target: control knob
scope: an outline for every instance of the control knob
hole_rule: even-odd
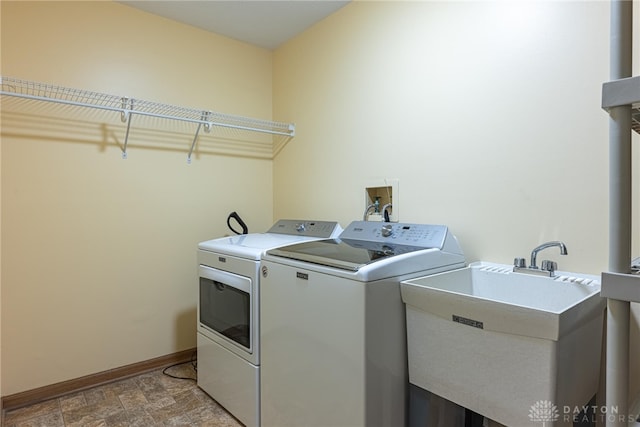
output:
[[[547,260],[543,260],[541,265],[541,269],[544,271],[548,271],[553,274],[557,269],[557,263],[553,261]]]
[[[298,223],[300,224],[296,224],[296,231],[300,232],[304,232],[306,227],[304,223]]]
[[[382,226],[381,233],[383,237],[388,237],[392,235],[393,231],[392,225],[390,224],[386,224]]]

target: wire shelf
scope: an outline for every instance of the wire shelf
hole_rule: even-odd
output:
[[[127,127],[122,158],[126,158],[126,148],[130,127],[132,115],[139,115],[170,120],[194,123],[198,125],[188,157],[189,163],[201,128],[209,132],[212,126],[229,128],[253,132],[264,133],[292,138],[295,134],[295,125],[291,123],[277,122],[221,113],[208,110],[201,110],[126,97],[65,87],[8,77],[0,77],[0,95],[16,97],[27,99],[119,112],[121,116],[121,121],[127,123]]]

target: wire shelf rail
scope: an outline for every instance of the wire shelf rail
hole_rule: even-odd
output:
[[[640,135],[640,76],[636,76],[616,80],[604,83],[602,93],[602,108],[608,110],[613,107],[622,106],[631,106],[631,129]]]
[[[127,158],[127,147],[132,115],[138,115],[197,124],[195,135],[188,154],[187,161],[191,164],[191,157],[195,148],[200,131],[204,127],[205,132],[210,132],[212,127],[221,127],[253,132],[265,133],[290,138],[295,137],[295,125],[291,123],[278,122],[221,113],[208,110],[200,110],[126,97],[65,87],[8,77],[0,76],[0,95],[62,104],[110,111],[119,112],[121,121],[127,124],[122,157]]]

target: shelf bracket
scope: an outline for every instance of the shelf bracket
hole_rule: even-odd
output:
[[[134,100],[123,97],[122,100],[123,105],[123,109],[121,112],[121,120],[124,122],[126,119],[127,125],[125,136],[122,155],[122,159],[127,159],[127,147],[132,115],[130,111],[127,111],[127,108],[132,111],[134,106]]]
[[[200,130],[204,123],[205,132],[210,132],[211,128],[211,124],[208,120],[213,112],[204,110],[201,118],[201,122],[198,123],[198,126],[187,157],[187,164],[191,164],[191,157],[195,147]]]
[[[210,119],[212,115],[212,111],[204,111],[203,113],[202,120],[206,122],[205,124],[204,122],[204,128],[206,133],[210,133],[212,126]]]
[[[121,109],[122,107],[121,116],[121,120],[124,124],[128,119],[129,113],[127,110],[127,108],[129,104],[129,98],[127,97],[122,97],[121,100]]]

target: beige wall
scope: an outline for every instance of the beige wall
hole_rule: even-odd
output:
[[[133,133],[127,161],[121,160],[122,126],[116,121],[97,128],[95,117],[66,117],[62,123],[3,112],[2,159],[2,395],[6,395],[195,346],[195,243],[225,233],[225,214],[236,209],[256,232],[267,228],[275,217],[308,217],[339,220],[344,226],[362,215],[365,185],[396,177],[400,182],[401,221],[446,223],[458,237],[470,261],[479,259],[509,263],[545,240],[560,239],[568,243],[569,257],[545,253],[564,269],[598,274],[607,267],[607,115],[600,110],[600,84],[608,79],[608,2],[541,2],[532,4],[445,2],[356,2],[346,7],[276,51],[271,53],[111,3],[2,2],[2,74],[64,85],[261,118],[272,118],[296,122],[297,137],[282,149],[272,165],[265,145],[248,143],[235,134],[203,140],[196,160],[189,166],[184,163],[190,135],[149,131]],[[636,238],[633,254],[640,255],[640,245]]]
[[[59,106],[42,111],[43,106],[3,101],[2,156],[2,395],[7,395],[195,347],[196,296],[196,242],[227,234],[226,215],[236,209],[253,231],[263,231],[273,223],[271,146],[262,139],[234,132],[212,132],[216,137],[204,134],[191,166],[185,160],[196,127],[192,125],[169,126],[165,131],[162,122],[133,118],[127,160],[120,159],[125,127],[112,113],[71,110]],[[2,2],[2,75],[183,106],[266,119],[272,119],[272,53],[110,2]]]
[[[607,115],[599,108],[601,85],[608,78],[608,4],[604,2],[497,2],[354,2],[276,52],[274,63],[276,111],[298,123],[295,144],[289,144],[275,160],[275,216],[320,214],[347,223],[362,216],[366,183],[387,178],[398,178],[402,222],[446,223],[458,237],[469,259],[511,263],[515,256],[527,256],[538,243],[558,239],[566,242],[570,255],[558,260],[560,267],[597,274],[607,267]],[[551,250],[543,255],[556,259],[558,254]]]
[[[275,217],[287,216],[334,218],[345,224],[360,218],[364,209],[364,186],[388,178],[399,178],[400,221],[447,224],[458,237],[469,261],[483,260],[510,264],[516,256],[528,257],[533,247],[548,240],[561,240],[567,243],[569,255],[561,258],[556,250],[546,250],[540,257],[556,260],[561,269],[596,274],[608,268],[608,115],[600,109],[601,86],[609,77],[609,2],[353,2],[275,52],[274,59],[274,110],[297,123],[297,137],[274,161]],[[634,256],[640,256],[639,234],[634,231]],[[640,387],[639,368],[635,366],[633,386],[636,392]],[[633,137],[636,148],[640,138]]]

